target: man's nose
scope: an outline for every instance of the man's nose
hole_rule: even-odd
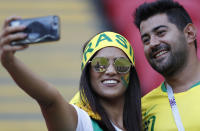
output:
[[[154,47],[160,44],[159,38],[153,35],[150,40],[150,46],[153,47]]]

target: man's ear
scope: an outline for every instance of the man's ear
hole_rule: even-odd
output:
[[[194,24],[190,23],[189,24],[188,23],[184,29],[184,32],[186,39],[188,43],[193,43],[196,39],[196,26],[195,28]]]

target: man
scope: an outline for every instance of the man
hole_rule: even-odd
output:
[[[173,131],[178,129],[179,131],[188,130],[192,131],[196,130],[200,130],[200,123],[199,125],[200,117],[200,104],[198,104],[200,97],[200,63],[197,56],[196,28],[194,26],[190,17],[186,11],[183,6],[178,3],[171,0],[159,0],[157,1],[143,4],[136,9],[135,16],[135,24],[140,32],[144,47],[145,56],[152,67],[158,72],[164,76],[165,80],[161,85],[146,95],[142,99],[142,107],[144,126],[144,130],[157,130],[159,131],[164,130],[169,131],[167,130]]]

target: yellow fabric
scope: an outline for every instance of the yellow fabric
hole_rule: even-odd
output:
[[[134,53],[132,48],[130,44],[126,38],[119,34],[114,32],[102,32],[91,39],[88,43],[84,51],[82,60],[82,64],[81,69],[83,70],[86,64],[95,53],[101,49],[107,47],[111,46],[119,48],[126,54],[134,66],[135,64],[134,57]]]
[[[149,93],[142,98],[142,112],[143,120],[145,131],[176,131],[178,130],[175,123],[169,102],[167,93],[164,85],[163,82],[160,86]],[[185,131],[199,131],[200,129],[200,123],[199,125],[200,119],[200,106],[199,102],[200,98],[200,82],[190,88],[188,91],[180,93],[174,94],[174,95],[178,109],[180,114],[181,120],[185,129]]]
[[[70,104],[73,104],[77,106],[87,112],[89,116],[96,120],[101,120],[101,118],[98,114],[93,112],[90,107],[89,104],[85,105],[81,100],[80,96],[80,92],[77,92],[70,102]]]

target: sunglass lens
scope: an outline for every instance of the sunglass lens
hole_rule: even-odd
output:
[[[126,58],[117,58],[115,61],[115,65],[114,63],[116,71],[119,73],[127,73],[130,69],[131,65],[130,61]]]
[[[96,72],[102,72],[106,71],[106,67],[107,68],[109,63],[107,58],[101,57],[95,57],[94,59],[93,57],[92,63],[91,63],[93,68],[94,68]]]

